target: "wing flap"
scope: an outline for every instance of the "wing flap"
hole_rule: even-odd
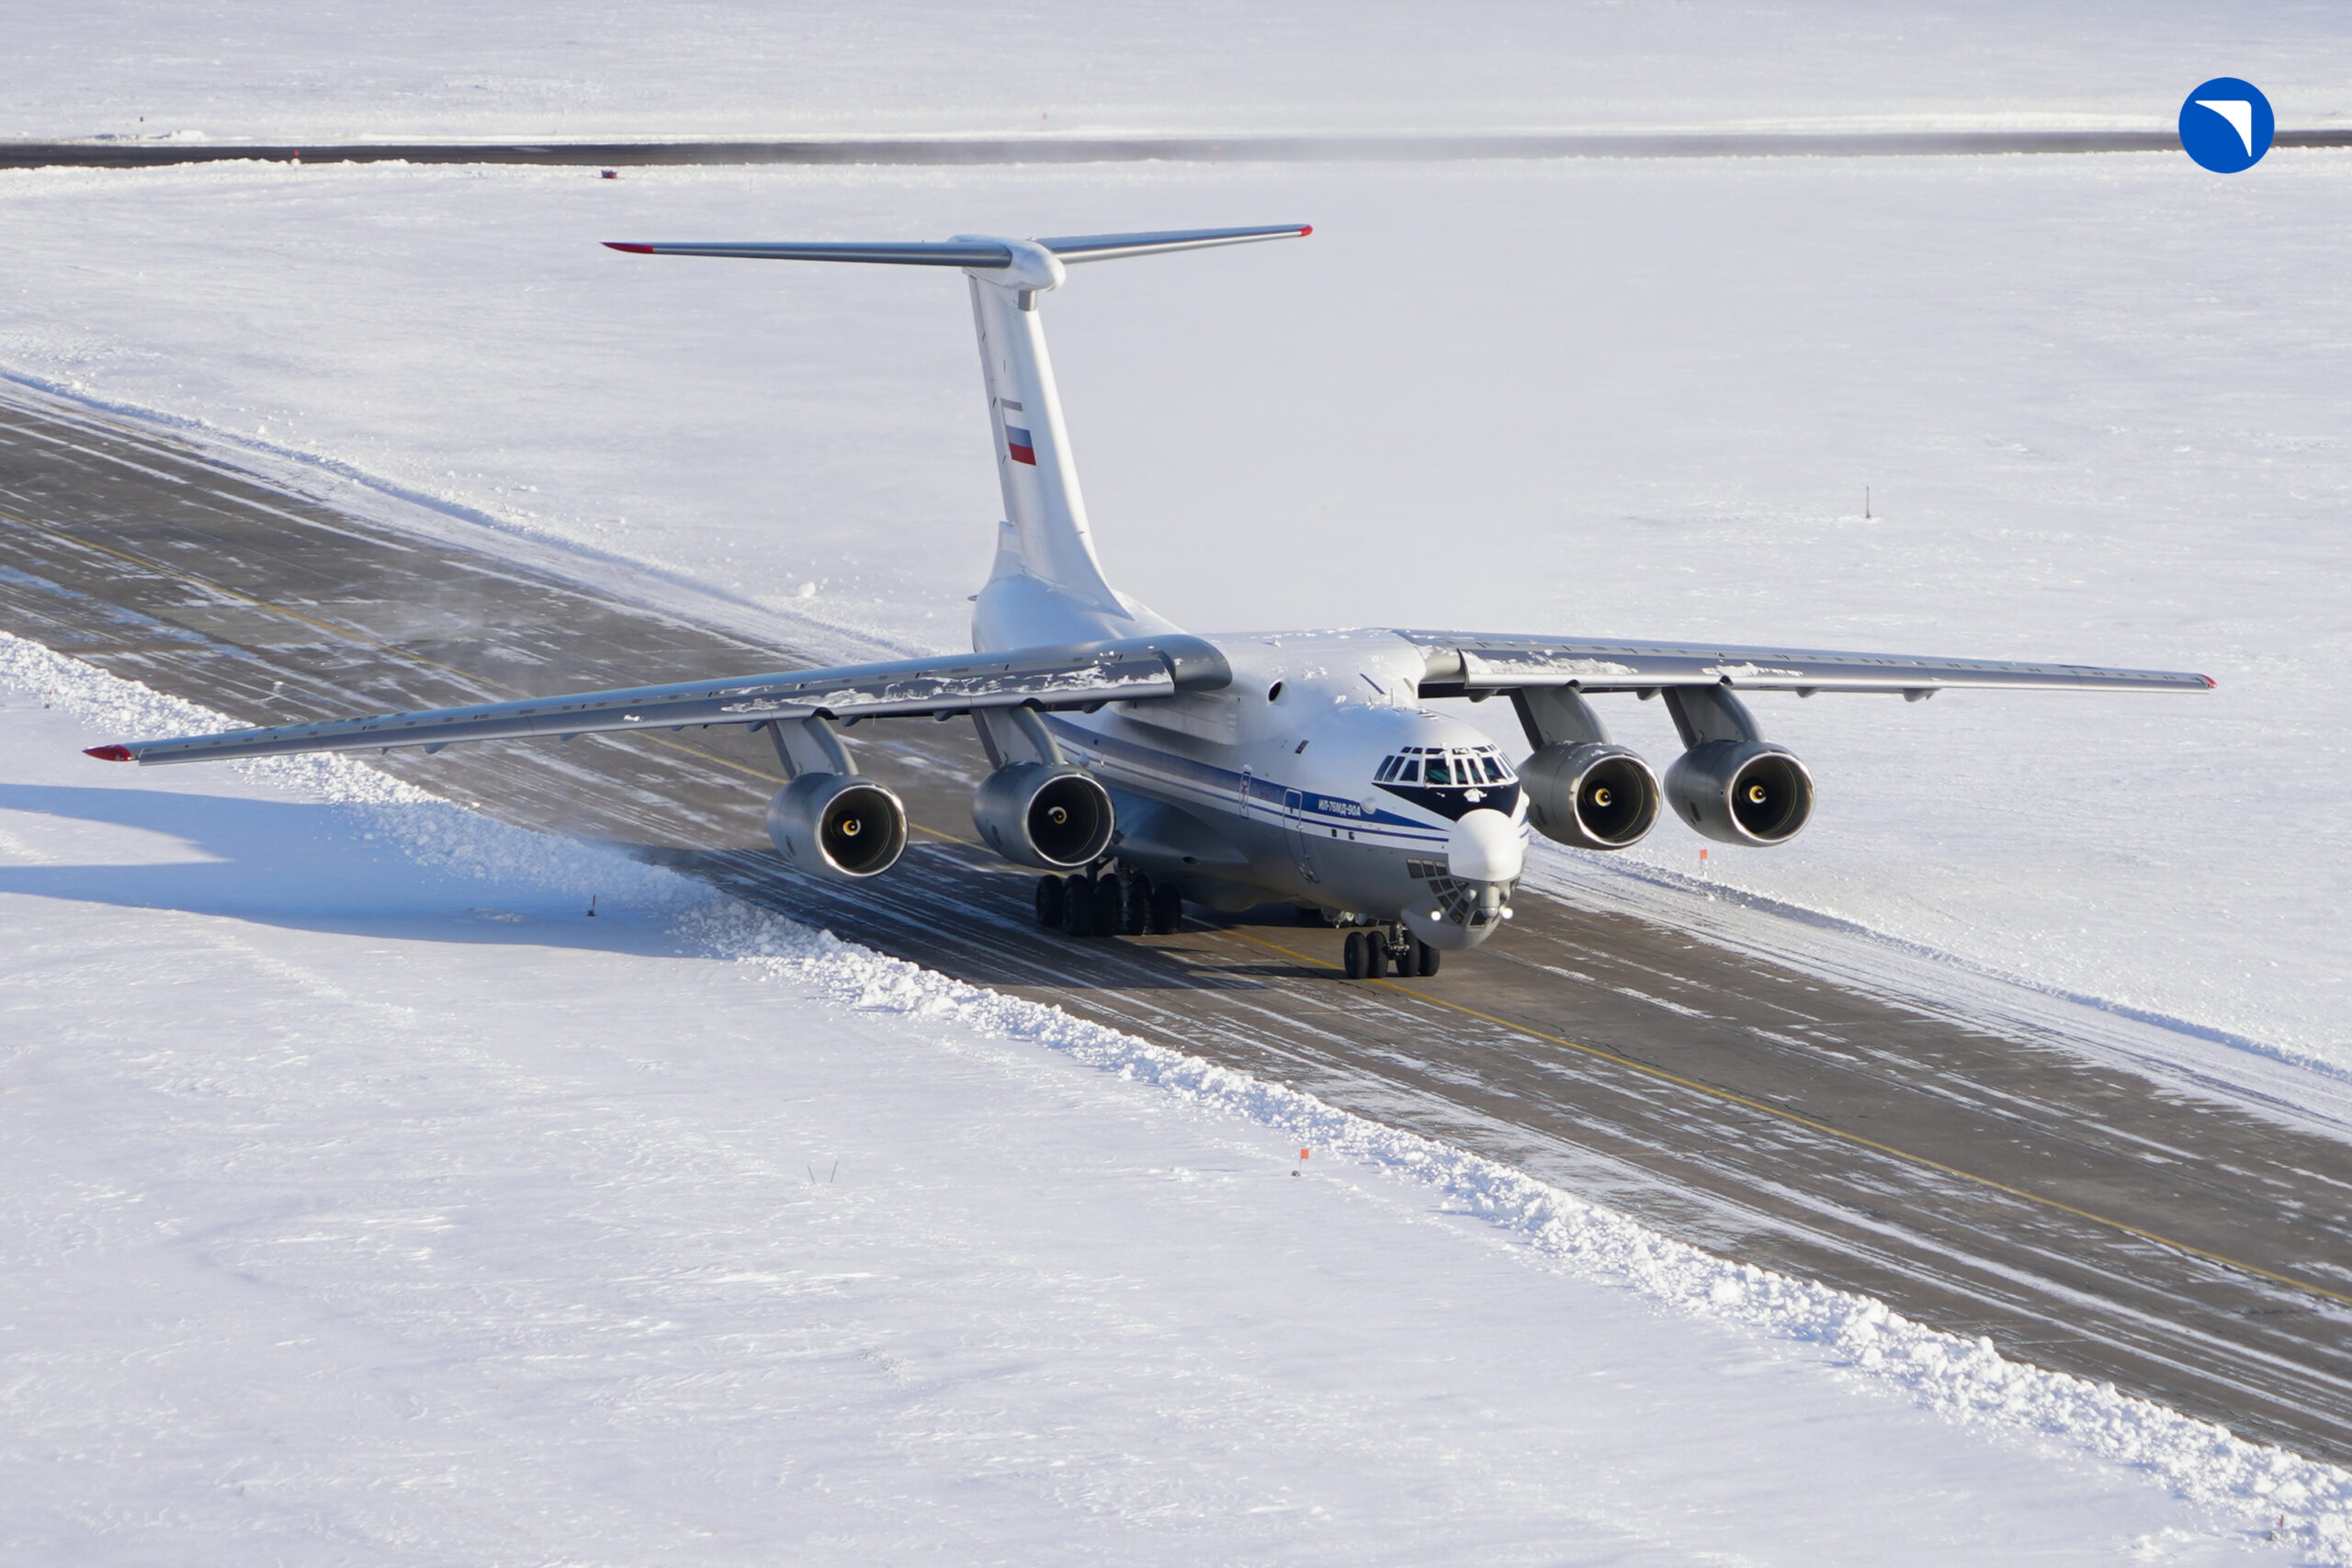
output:
[[[321,751],[364,751],[477,741],[734,724],[818,716],[853,718],[920,716],[1025,705],[1045,709],[1091,707],[1110,701],[1147,700],[1222,686],[1231,678],[1221,655],[1198,638],[1167,637],[1074,647],[1024,649],[601,692],[412,713],[400,713],[96,748],[105,760],[156,763],[224,760]]]
[[[1422,689],[1431,695],[1538,686],[1568,686],[1590,693],[1653,690],[1668,686],[1728,685],[1738,689],[1912,694],[1948,688],[2211,690],[2213,680],[2201,674],[2065,664],[1700,644],[1649,643],[1401,630],[1398,634],[1422,649],[1429,671]]]

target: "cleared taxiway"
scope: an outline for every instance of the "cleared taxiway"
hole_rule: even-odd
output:
[[[333,163],[493,164],[588,166],[775,164],[952,165],[1069,164],[1173,161],[1218,163],[1513,160],[1586,158],[1851,157],[2042,154],[2179,151],[2178,134],[2171,130],[2034,130],[1541,132],[1464,134],[1329,134],[1147,136],[892,137],[604,142],[422,142],[229,143],[133,138],[0,143],[0,167],[151,167],[227,161]],[[2352,147],[2352,129],[2278,130],[2275,148]]]

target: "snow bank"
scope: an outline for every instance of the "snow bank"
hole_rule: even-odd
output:
[[[1337,1159],[1425,1190],[1449,1213],[1484,1224],[1532,1258],[1692,1317],[1729,1323],[1813,1351],[1823,1366],[1955,1422],[2130,1469],[2251,1534],[2284,1540],[2313,1562],[2352,1562],[2352,1473],[2255,1443],[2109,1386],[2030,1367],[2002,1357],[1987,1339],[1970,1342],[1905,1319],[1878,1301],[1710,1255],[1495,1162],[1333,1109],[1313,1097],[1076,1019],[1059,1010],[974,987],[707,892],[664,870],[624,864],[601,849],[491,823],[345,758],[294,758],[238,764],[252,778],[349,806],[421,863],[571,892],[622,886],[642,906],[670,910],[679,934],[696,947],[851,1010],[953,1024],[983,1036],[1046,1048],[1099,1071],[1155,1088],[1182,1104],[1281,1131],[1324,1160]],[[0,680],[129,735],[220,728],[232,721],[0,633]]]
[[[2352,1562],[2352,1472],[2256,1443],[2104,1384],[2005,1359],[1988,1337],[1969,1341],[1910,1321],[1877,1300],[1713,1256],[1493,1161],[1334,1109],[1312,1096],[1112,1031],[1052,1008],[974,987],[741,904],[708,905],[685,916],[686,928],[713,948],[824,991],[847,1007],[933,1018],[1063,1052],[1093,1066],[1287,1133],[1304,1145],[1432,1189],[1460,1213],[1497,1226],[1541,1258],[1690,1314],[1725,1319],[1821,1348],[1828,1364],[1870,1379],[1956,1421],[2058,1438],[2098,1458],[2144,1472],[2178,1495],[2237,1516],[2248,1530],[2269,1527],[2326,1562]]]

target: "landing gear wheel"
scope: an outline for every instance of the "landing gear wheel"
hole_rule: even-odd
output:
[[[1171,934],[1181,930],[1182,916],[1182,895],[1178,885],[1162,883],[1152,889],[1150,902],[1150,931],[1156,934]]]
[[[1037,878],[1035,890],[1035,907],[1037,922],[1046,928],[1058,928],[1063,924],[1065,895],[1063,878],[1049,874]]]
[[[1121,932],[1125,935],[1147,935],[1151,928],[1151,913],[1154,892],[1153,885],[1146,874],[1137,872],[1125,880]]]
[[[1367,946],[1363,931],[1351,931],[1347,933],[1343,945],[1343,972],[1346,978],[1352,981],[1367,977]]]
[[[1105,875],[1096,879],[1093,885],[1092,934],[1108,937],[1119,934],[1124,923],[1124,892],[1120,879],[1114,875]]]
[[[1094,889],[1091,880],[1082,875],[1073,875],[1065,881],[1061,928],[1066,934],[1074,938],[1089,937],[1094,933]]]
[[[1412,971],[1420,977],[1434,976],[1439,973],[1442,955],[1441,951],[1416,937],[1412,942]]]

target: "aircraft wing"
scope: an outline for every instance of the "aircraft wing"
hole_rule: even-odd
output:
[[[1914,700],[1945,688],[2075,689],[2206,692],[2216,684],[2208,675],[2088,666],[1688,643],[1643,642],[1401,629],[1396,634],[1422,649],[1429,671],[1420,689],[1428,696],[1460,695],[1539,686],[1573,687],[1587,693],[1645,692],[1670,686],[1725,685],[1743,690],[1791,690],[1808,696],[1815,692],[1901,693]]]
[[[236,759],[314,751],[362,751],[515,739],[801,719],[933,716],[1027,705],[1042,709],[1091,708],[1111,701],[1135,701],[1223,687],[1231,678],[1223,655],[1200,639],[1174,636],[1125,641],[959,655],[547,697],[456,708],[390,714],[95,748],[88,753],[105,760],[149,764]]]

